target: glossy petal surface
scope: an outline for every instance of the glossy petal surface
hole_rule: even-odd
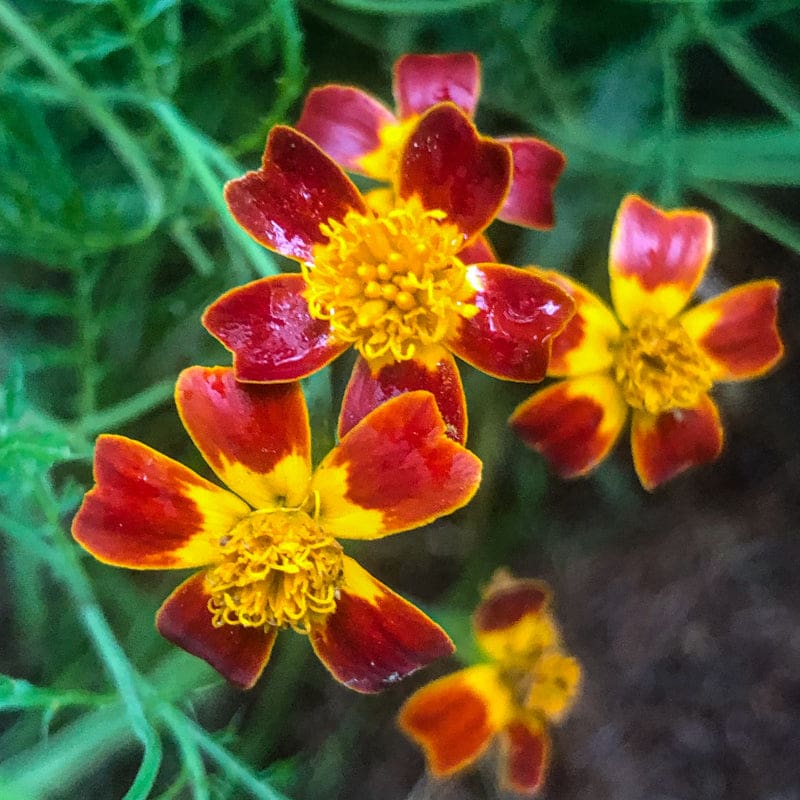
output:
[[[458,330],[448,343],[455,354],[484,372],[503,379],[525,382],[541,381],[547,371],[553,338],[564,328],[574,310],[574,302],[561,288],[531,272],[501,265],[484,264],[469,267],[469,279],[477,292],[472,302],[479,308],[479,313],[470,319],[461,319]]]
[[[510,419],[511,428],[526,444],[542,454],[554,470],[562,477],[568,478],[586,474],[605,458],[615,443],[627,418],[628,408],[615,382],[606,375],[591,375],[561,381],[534,394],[517,407]]]
[[[697,407],[690,409],[678,409],[655,417],[639,410],[633,413],[632,446],[634,464],[642,485],[649,491],[691,467],[712,461],[718,457],[723,445],[723,432],[717,408],[709,397],[705,396]]]
[[[176,386],[176,404],[184,425],[208,463],[220,479],[255,508],[266,508],[279,505],[298,506],[307,496],[310,473],[310,432],[305,401],[298,383],[266,385],[237,383],[232,368],[195,366],[182,371]]]
[[[508,724],[503,730],[500,739],[504,754],[502,774],[502,781],[503,786],[520,795],[534,795],[542,787],[549,758],[550,745],[546,730],[539,725],[531,724],[519,717]]]
[[[452,355],[438,347],[440,356],[434,363],[413,359],[384,366],[374,374],[366,361],[360,356],[357,360],[343,398],[339,423],[339,433],[340,439],[369,413],[387,400],[409,391],[426,390],[433,394],[446,425],[447,435],[455,441],[462,444],[466,441],[467,425],[466,401],[459,372]]]
[[[421,526],[455,510],[468,502],[478,488],[482,464],[477,457],[447,437],[446,427],[433,396],[427,392],[410,392],[387,401],[351,429],[321,463],[312,480],[312,489],[319,491],[320,523],[327,532],[338,538],[373,539]]]
[[[177,588],[158,610],[156,621],[157,627],[162,636],[191,654],[207,662],[230,682],[245,690],[251,688],[260,676],[269,659],[277,632],[275,628],[268,629],[226,625],[217,628],[212,625],[212,616],[207,607],[209,596],[204,587],[204,574],[200,573],[191,577]]]
[[[284,255],[301,261],[311,259],[313,244],[327,241],[320,231],[320,224],[332,218],[340,221],[350,209],[364,211],[364,203],[358,190],[340,168],[311,140],[294,129],[280,125],[272,128],[267,141],[261,168],[229,182],[225,187],[225,199],[234,218],[258,242]]]
[[[477,57],[471,53],[452,53],[448,54],[410,54],[402,56],[394,65],[394,91],[398,113],[402,119],[415,114],[422,114],[435,104],[445,101],[451,101],[471,117],[474,112],[480,90],[480,67]]]
[[[651,312],[670,318],[685,306],[703,276],[714,246],[713,226],[710,218],[702,212],[689,210],[663,211],[634,195],[629,195],[623,201],[618,212],[611,238],[609,265],[612,298],[618,316],[627,327],[633,326],[643,312]]]
[[[533,138],[503,138],[499,140],[511,148],[513,165],[512,182],[509,194],[498,216],[506,222],[539,229],[551,229],[555,220],[554,212],[553,191],[564,168],[566,161],[562,152],[541,140]]]
[[[507,196],[511,175],[511,157],[509,148],[493,140],[481,138],[469,119],[454,105],[447,103],[435,106],[423,116],[407,141],[400,163],[399,193],[403,198],[417,194],[426,208],[443,210],[468,240],[479,233],[492,221]]]
[[[551,356],[547,374],[551,376],[574,376],[601,372],[611,367],[613,359],[611,346],[620,337],[621,329],[614,315],[603,301],[581,284],[553,271],[535,271],[542,277],[555,283],[571,296],[575,304],[575,313],[566,326],[553,340]]]
[[[778,362],[783,354],[783,346],[777,327],[777,303],[780,286],[774,280],[762,280],[738,286],[719,296],[694,308],[682,315],[681,324],[712,362],[714,379],[725,381],[753,378],[763,374]]]
[[[352,559],[344,556],[344,580],[337,602],[336,611],[310,632],[310,639],[314,650],[336,679],[350,688],[363,693],[379,692],[437,659],[452,654],[454,647],[447,634],[427,616],[373,577]]]
[[[413,694],[399,711],[398,722],[403,731],[423,748],[430,771],[437,776],[449,775],[471,764],[486,751],[493,737],[505,724],[511,712],[510,698],[498,679],[494,666],[478,665],[446,676],[430,683]]]
[[[381,145],[379,133],[383,126],[395,123],[395,117],[383,104],[365,92],[351,86],[329,85],[312,89],[307,96],[301,116],[295,127],[310,138],[332,158],[348,170],[360,172],[359,161],[363,156],[375,150]]]
[[[558,637],[556,628],[548,611],[550,596],[549,588],[541,581],[514,578],[500,569],[494,576],[483,599],[473,615],[473,627],[477,641],[484,652],[496,661],[503,662],[507,660],[530,659],[531,654],[554,645]]]
[[[218,298],[204,313],[202,321],[207,330],[232,352],[236,378],[243,381],[268,383],[294,381],[318,371],[345,350],[347,345],[333,338],[328,322],[312,318],[303,294],[306,286],[303,276],[291,274],[265,278],[233,289]]]
[[[87,493],[73,522],[72,534],[80,544],[102,562],[135,569],[184,568],[209,564],[218,558],[217,540],[250,511],[247,505],[234,495],[207,481],[177,462],[136,441],[119,436],[103,435],[97,439],[94,464],[95,487]]]

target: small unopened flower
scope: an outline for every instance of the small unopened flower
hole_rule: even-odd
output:
[[[550,591],[543,582],[514,578],[506,571],[497,571],[473,617],[473,627],[478,643],[490,661],[472,666],[432,682],[412,695],[402,708],[398,718],[401,729],[423,748],[430,771],[436,776],[447,776],[470,766],[488,750],[495,738],[500,744],[499,774],[502,786],[521,794],[535,794],[543,784],[549,759],[550,743],[547,729],[549,724],[561,721],[575,702],[581,678],[581,670],[577,661],[563,652],[558,628],[550,610]]]
[[[552,338],[563,329],[572,312],[572,300],[559,286],[530,272],[495,263],[475,238],[492,221],[508,190],[511,165],[508,146],[479,137],[470,120],[451,102],[432,107],[417,121],[400,154],[399,183],[384,205],[369,204],[339,166],[307,137],[292,128],[277,126],[269,134],[261,168],[229,183],[224,194],[233,216],[252,237],[271,249],[300,262],[302,273],[265,278],[227,292],[207,309],[202,322],[233,354],[237,380],[268,383],[296,380],[321,369],[351,345],[360,353],[341,407],[340,435],[385,399],[416,388],[434,393],[452,438],[463,443],[466,435],[466,413],[463,389],[453,353],[484,372],[509,380],[533,382],[545,377]]]
[[[472,118],[480,93],[480,61],[473,53],[451,53],[447,54],[407,54],[398,59],[393,69],[393,90],[397,110],[392,111],[371,95],[353,86],[330,85],[314,88],[308,95],[297,127],[347,170],[391,183],[395,180],[402,150],[417,121],[430,108],[441,101],[450,101]],[[534,137],[501,137],[496,140],[509,146],[513,160],[512,185],[497,216],[504,221],[540,229],[552,228],[554,217],[552,193],[565,164],[563,153],[547,143]]]
[[[343,551],[339,539],[376,539],[423,525],[466,504],[476,490],[480,480],[480,460],[445,435],[445,425],[430,393],[412,392],[385,403],[352,429],[311,473],[308,412],[298,383],[264,386],[237,383],[230,368],[190,367],[179,376],[175,399],[183,423],[210,467],[232,491],[225,490],[149,447],[121,436],[104,435],[98,439],[94,462],[95,487],[88,492],[71,528],[75,539],[101,562],[136,569],[203,568],[174,591],[157,613],[157,627],[164,637],[207,662],[233,683],[249,689],[267,664],[278,631],[289,628],[308,636],[317,655],[339,681],[360,692],[377,692],[453,649],[447,634],[419,610],[379,582]]]
[[[744,284],[691,308],[685,308],[705,273],[714,245],[713,223],[705,213],[692,210],[663,211],[632,194],[623,200],[614,226],[609,259],[611,294],[616,314],[583,285],[555,273],[539,273],[560,284],[576,300],[576,314],[554,343],[548,375],[566,378],[534,394],[516,409],[509,423],[525,443],[542,453],[562,477],[585,475],[608,455],[632,410],[632,452],[635,469],[643,486],[649,490],[691,467],[714,460],[722,449],[723,433],[718,410],[708,392],[717,381],[740,381],[761,376],[779,361],[784,349],[777,327],[778,281],[767,279]]]

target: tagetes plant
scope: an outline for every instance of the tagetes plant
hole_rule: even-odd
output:
[[[356,87],[334,84],[313,88],[307,97],[297,127],[347,170],[392,183],[395,179],[401,151],[420,116],[437,103],[451,101],[472,118],[480,95],[480,60],[472,53],[446,54],[407,54],[398,59],[393,68],[394,112],[369,94]],[[499,218],[508,222],[540,229],[552,228],[554,220],[552,192],[565,166],[564,154],[547,143],[534,137],[501,137],[496,140],[507,145],[512,153],[513,172],[510,190],[498,213]]]
[[[516,409],[509,423],[523,441],[544,455],[558,475],[569,477],[587,474],[609,454],[632,410],[632,452],[635,469],[644,488],[651,490],[690,467],[715,460],[721,451],[724,437],[718,409],[708,392],[717,381],[740,381],[761,376],[781,358],[784,349],[777,327],[778,282],[767,279],[744,284],[691,308],[685,308],[704,274],[714,246],[713,223],[707,214],[693,210],[663,211],[632,194],[623,200],[613,229],[609,261],[610,287],[615,313],[585,287],[557,273],[544,273],[572,295],[578,311],[554,343],[548,375],[566,378],[535,394]]]
[[[377,692],[454,649],[446,633],[423,613],[383,585],[343,552],[339,539],[372,540],[418,527],[465,505],[475,492],[480,481],[480,460],[445,435],[445,425],[430,393],[412,392],[389,401],[357,424],[311,473],[308,412],[298,383],[265,386],[236,383],[231,368],[190,367],[179,375],[175,402],[185,427],[212,470],[233,491],[227,491],[141,443],[119,436],[104,435],[98,439],[94,463],[95,487],[88,492],[73,524],[73,536],[83,547],[104,563],[135,569],[203,568],[176,589],[157,613],[157,627],[165,638],[209,663],[232,683],[248,689],[266,666],[278,631],[290,628],[307,635],[317,655],[338,681],[359,692]]]
[[[577,661],[563,652],[558,628],[550,610],[551,592],[545,584],[534,580],[514,578],[504,570],[497,571],[473,617],[473,627],[477,642],[491,661],[472,666],[432,682],[413,694],[400,710],[398,721],[403,731],[423,748],[430,771],[440,777],[451,775],[470,766],[487,751],[496,736],[501,745],[500,784],[520,794],[534,794],[542,787],[549,759],[550,742],[547,730],[549,723],[560,721],[574,704],[580,684],[581,670]]]
[[[210,306],[202,319],[207,329],[232,351],[237,380],[268,383],[296,380],[323,368],[351,345],[360,353],[344,397],[339,422],[340,436],[384,400],[405,391],[424,389],[434,393],[452,439],[465,442],[467,422],[464,392],[453,354],[487,373],[511,381],[536,382],[545,376],[553,337],[563,329],[574,310],[571,297],[555,283],[524,270],[486,261],[486,251],[475,239],[494,218],[508,191],[512,161],[508,146],[479,136],[469,119],[453,103],[441,103],[423,113],[406,140],[400,158],[398,186],[388,209],[371,207],[339,166],[305,135],[289,127],[276,126],[269,134],[261,168],[227,184],[224,195],[235,219],[254,238],[267,247],[299,262],[303,273],[265,278],[229,291]]]

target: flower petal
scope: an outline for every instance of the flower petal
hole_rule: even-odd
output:
[[[313,476],[311,488],[319,492],[320,522],[326,531],[337,538],[373,539],[424,525],[465,505],[475,493],[480,482],[481,462],[477,457],[446,436],[446,426],[430,392],[413,391],[388,400],[353,427],[323,461]]]
[[[237,380],[268,383],[294,381],[318,371],[343,352],[348,345],[335,339],[328,322],[311,317],[304,294],[306,283],[301,275],[291,274],[261,279],[228,291],[206,309],[201,322],[232,353]]]
[[[378,369],[374,374],[365,359],[359,357],[356,362],[342,402],[338,433],[341,438],[369,413],[388,399],[410,391],[425,390],[433,394],[445,422],[448,437],[462,444],[466,441],[467,425],[466,401],[459,371],[452,356],[442,348],[436,348],[436,357],[432,359],[414,359],[388,364]]]
[[[496,262],[497,258],[493,248],[485,235],[479,235],[458,252],[458,257],[463,263],[468,265],[482,263],[491,263]]]
[[[520,657],[530,658],[531,653],[553,646],[558,640],[558,631],[548,610],[551,594],[549,587],[541,581],[514,578],[508,571],[501,569],[496,571],[484,594],[484,598],[474,612],[472,622],[476,640],[483,650],[497,662]]]
[[[208,607],[209,595],[204,586],[204,573],[198,573],[180,585],[167,599],[157,613],[156,622],[159,631],[162,636],[191,654],[206,661],[227,680],[243,689],[250,689],[260,676],[270,657],[277,633],[277,628],[257,628],[226,624],[215,628]]]
[[[482,664],[459,671],[434,681],[414,693],[401,708],[398,717],[398,724],[407,735],[423,748],[430,771],[437,776],[447,776],[470,765],[486,751],[494,735],[502,729],[511,715],[511,700],[493,665]]]
[[[713,224],[709,216],[702,212],[682,209],[665,212],[635,195],[628,195],[623,201],[618,212],[611,239],[609,266],[612,299],[619,318],[628,327],[635,323],[642,313],[648,311],[671,318],[685,306],[703,276],[714,246]]]
[[[399,177],[399,194],[405,198],[417,194],[427,209],[440,209],[446,212],[450,221],[457,225],[467,240],[479,233],[494,219],[508,192],[512,170],[510,149],[497,141],[480,137],[473,123],[452,103],[442,103],[431,108],[421,119],[407,141],[401,157]]]
[[[341,220],[351,208],[363,213],[365,207],[359,191],[337,164],[306,136],[289,127],[278,125],[271,129],[263,156],[261,168],[229,182],[225,186],[225,199],[234,218],[256,241],[288,257],[301,261],[310,260],[314,244],[327,241],[319,226],[330,218]]]
[[[762,280],[741,285],[692,309],[681,316],[681,324],[711,361],[714,379],[724,381],[748,379],[762,375],[782,357],[784,348],[777,327],[777,304],[780,287],[775,280]]]
[[[611,345],[620,337],[621,329],[613,313],[603,301],[581,284],[553,271],[545,271],[532,268],[533,272],[558,285],[571,296],[575,304],[575,313],[566,326],[553,340],[550,362],[547,372],[548,376],[574,376],[601,372],[611,367],[613,359]]]
[[[188,468],[140,443],[121,436],[103,435],[97,439],[94,463],[95,487],[87,493],[72,525],[72,535],[87,550],[104,563],[136,569],[179,568],[201,566],[218,560],[217,540],[251,511],[247,505],[234,495],[202,478]]]
[[[396,123],[395,117],[385,106],[366,92],[351,86],[329,85],[315,88],[309,92],[296,128],[310,138],[327,154],[346,169],[360,173],[359,159],[381,146],[380,131],[382,127]]]
[[[715,460],[720,454],[723,443],[723,431],[717,407],[707,395],[694,409],[678,409],[656,416],[637,410],[633,413],[632,448],[635,469],[644,488],[651,490],[689,468]]]
[[[558,382],[536,393],[519,405],[512,414],[509,423],[514,431],[527,445],[543,455],[556,473],[562,477],[569,478],[586,474],[603,461],[617,440],[627,417],[628,407],[615,382],[607,375],[590,375]]]
[[[266,385],[237,383],[232,368],[193,366],[181,372],[176,385],[176,404],[183,423],[196,445],[219,478],[255,508],[299,505],[307,497],[310,474],[310,432],[306,405],[299,383]]]
[[[529,722],[517,717],[503,729],[500,739],[504,755],[504,764],[501,774],[501,785],[520,795],[532,795],[537,793],[543,785],[549,760],[550,748],[549,738],[543,724]]]
[[[450,101],[459,107],[469,116],[473,115],[480,91],[480,63],[473,53],[450,53],[430,55],[408,54],[403,56],[395,63],[393,84],[397,110],[401,119],[417,114],[421,114],[439,102]]]
[[[402,598],[372,576],[350,557],[343,558],[344,582],[339,591],[335,612],[310,630],[310,639],[314,650],[336,679],[355,691],[366,693],[379,692],[420,669],[434,660],[451,654],[455,648],[446,633],[420,610]]]
[[[484,372],[499,378],[523,382],[541,381],[547,371],[553,337],[561,332],[573,313],[575,305],[569,295],[556,285],[529,271],[496,264],[481,264],[468,268],[468,278],[477,291],[471,302],[479,308],[478,314],[469,319],[461,318],[458,328],[448,343],[456,355]]]
[[[552,229],[554,222],[553,191],[566,164],[566,160],[562,152],[542,140],[534,138],[503,138],[498,139],[511,148],[513,165],[512,183],[508,196],[498,215],[500,219],[510,223],[540,229]]]

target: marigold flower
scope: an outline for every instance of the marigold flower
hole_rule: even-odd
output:
[[[548,375],[567,378],[536,393],[516,409],[509,424],[527,444],[543,454],[561,477],[585,475],[604,459],[618,438],[632,408],[632,450],[635,469],[643,486],[649,490],[689,468],[715,459],[721,451],[724,437],[717,407],[707,392],[716,381],[742,381],[762,375],[781,358],[784,349],[777,328],[778,282],[767,279],[743,284],[685,311],[685,307],[704,274],[713,249],[713,221],[704,213],[692,210],[663,211],[631,194],[620,205],[611,240],[609,266],[611,294],[616,315],[586,287],[555,273],[543,273],[573,295],[577,313],[554,343]]]
[[[135,569],[204,568],[177,588],[158,611],[157,624],[162,636],[209,663],[231,682],[248,689],[258,678],[268,660],[278,630],[288,628],[308,635],[315,652],[338,681],[359,692],[377,692],[453,649],[447,634],[424,614],[382,584],[344,553],[338,539],[376,539],[423,525],[466,504],[475,492],[480,480],[480,460],[445,435],[445,425],[430,393],[412,392],[389,401],[357,424],[311,473],[308,414],[299,384],[253,385],[236,383],[231,368],[194,366],[181,373],[176,386],[176,402],[183,424],[214,473],[233,491],[227,491],[141,443],[119,436],[103,435],[98,439],[94,463],[95,487],[88,492],[72,526],[75,539],[102,562]]]
[[[334,84],[315,88],[308,95],[297,127],[347,170],[380,180],[394,182],[402,149],[420,116],[437,103],[450,100],[472,118],[480,93],[480,60],[472,53],[433,54],[407,54],[398,59],[393,68],[393,91],[396,107],[395,113],[369,94],[355,87]],[[497,139],[510,147],[513,159],[513,174],[510,190],[497,216],[504,221],[540,229],[552,228],[554,220],[552,192],[565,165],[563,153],[547,143],[534,137],[502,137]]]
[[[448,776],[469,766],[487,751],[493,739],[498,736],[502,751],[500,775],[503,786],[521,794],[535,794],[543,784],[549,757],[550,745],[547,723],[560,721],[574,704],[581,679],[581,670],[578,661],[562,652],[559,632],[549,608],[550,590],[543,582],[515,578],[501,569],[494,576],[473,616],[473,627],[478,643],[492,661],[475,665],[432,682],[412,695],[400,710],[398,721],[403,731],[423,748],[429,768],[435,776]]]
[[[277,126],[269,134],[261,169],[230,182],[225,189],[226,200],[237,222],[260,243],[301,263],[302,273],[265,278],[227,292],[207,309],[202,322],[233,354],[237,380],[268,383],[295,380],[321,369],[352,344],[360,352],[342,406],[338,429],[342,435],[382,401],[405,391],[421,389],[434,393],[453,439],[463,442],[466,436],[466,408],[460,376],[451,352],[487,373],[509,380],[532,382],[544,378],[553,336],[563,329],[573,310],[571,297],[552,282],[524,270],[485,261],[485,248],[473,242],[493,218],[508,189],[511,159],[506,145],[480,138],[470,120],[451,102],[433,107],[418,120],[401,153],[398,190],[384,207],[370,206],[340,167],[306,136],[289,127]]]

